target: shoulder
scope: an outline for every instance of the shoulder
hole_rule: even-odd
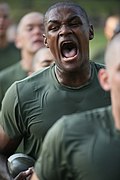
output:
[[[38,159],[35,164],[35,171],[38,177],[40,178],[44,177],[48,177],[48,179],[58,179],[60,173],[64,171],[65,173],[64,168],[66,171],[66,160],[64,150],[64,144],[63,131],[64,133],[63,126],[63,122],[61,119],[60,121],[56,123],[49,129],[47,134],[45,138],[42,146],[42,150],[40,155]]]
[[[49,81],[50,78],[51,68],[48,68],[42,71],[40,71],[34,74],[19,81],[17,81],[17,85],[16,83],[18,94],[19,92],[19,97],[22,97],[24,99],[33,99],[35,94],[39,91],[39,93],[42,92],[43,89],[46,88],[46,87],[49,83],[50,79]]]
[[[63,141],[62,137],[64,136],[62,136],[64,131],[64,122],[65,116],[64,116],[61,118],[49,129],[45,139],[47,139],[45,140],[49,142],[49,139],[51,139],[57,142],[58,142],[59,139],[60,141],[60,137]]]
[[[50,68],[48,68],[44,69],[44,70],[33,73],[31,76],[29,76],[22,80],[18,81],[17,85],[18,83],[18,86],[22,86],[21,85],[23,86],[23,84],[27,86],[31,84],[34,84],[39,87],[39,85],[43,83],[44,81],[45,83],[45,79],[49,78],[45,76],[49,76],[49,74]]]
[[[91,128],[94,129],[94,125],[99,121],[103,120],[105,115],[108,110],[109,105],[108,107],[97,108],[92,110],[86,111],[85,112],[72,114],[73,115],[64,116],[64,120],[65,132],[69,132],[74,131],[76,132],[83,131],[84,127],[86,129],[87,127],[87,129]]]
[[[12,75],[13,77],[15,70],[16,72],[16,68],[20,65],[19,61],[17,64],[16,62],[13,66],[12,64],[11,66],[6,68],[1,71],[0,72],[0,80],[2,80],[3,78],[3,80],[7,78],[9,79],[9,75],[10,77]]]
[[[91,61],[90,62],[91,66],[94,67],[98,72],[101,68],[105,68],[107,67],[103,64]]]
[[[2,108],[6,111],[7,108],[5,107],[9,107],[9,109],[12,109],[13,107],[15,102],[18,102],[16,100],[18,99],[17,96],[16,82],[12,84],[7,90],[2,102]]]
[[[61,116],[63,117],[59,119],[52,127],[48,132],[49,132],[47,136],[48,136],[48,140],[51,135],[54,138],[59,138],[59,137],[62,131],[63,132],[70,132],[70,134],[73,130],[75,132],[79,131],[78,132],[83,129],[83,127],[87,126],[91,125],[90,126],[94,127],[94,123],[98,121],[103,120],[106,115],[110,110],[111,106],[107,106],[107,107],[98,108],[79,113],[75,113],[70,115]]]
[[[14,50],[19,51],[19,50],[16,46],[14,42],[9,42],[8,47],[9,48]]]

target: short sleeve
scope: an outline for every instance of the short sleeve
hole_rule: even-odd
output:
[[[63,122],[62,120],[58,120],[58,122],[53,125],[53,126],[48,132],[44,141],[41,154],[38,159],[35,165],[35,171],[40,180],[53,180],[60,179],[60,177],[66,166],[66,162],[64,154],[64,143],[63,139],[64,133]]]
[[[19,118],[21,117],[19,113],[18,106],[18,100],[17,96],[16,83],[15,83],[9,87],[3,99],[2,104],[0,115],[0,123],[3,128],[5,132],[10,138],[14,138],[19,137],[21,136],[21,132],[19,126],[18,128],[18,123],[20,120]],[[22,125],[22,122],[21,123]]]
[[[2,96],[2,89],[1,80],[0,82],[0,110],[1,108]]]

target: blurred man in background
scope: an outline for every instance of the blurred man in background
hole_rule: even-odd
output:
[[[108,42],[111,40],[115,33],[116,27],[117,29],[118,24],[120,24],[120,16],[116,15],[112,15],[114,16],[109,16],[106,21],[105,23],[104,32],[106,38]]]
[[[6,3],[0,3],[0,71],[5,68],[13,64],[18,61],[19,61],[20,57],[20,53],[18,49],[16,48],[14,43],[13,42],[9,42],[9,41],[7,37],[7,29],[8,29],[11,22],[10,15],[10,9],[8,4]]]
[[[20,21],[18,25],[17,32],[16,41],[16,45],[21,51],[21,60],[17,63],[5,69],[0,72],[0,106],[1,108],[1,103],[6,91],[12,83],[18,80],[20,80],[26,77],[31,74],[32,68],[32,63],[34,55],[40,48],[44,46],[43,33],[44,33],[43,16],[41,13],[36,12],[32,12],[27,14],[20,20]]]
[[[118,15],[112,15],[108,17],[105,22],[104,29],[104,35],[107,41],[108,44],[109,42],[112,38],[116,32],[117,29],[120,24],[120,16]],[[102,48],[94,55],[93,60],[100,63],[104,63],[104,55],[106,48],[107,47],[104,47]]]
[[[45,47],[41,48],[40,48],[35,55],[33,59],[33,72],[35,72],[45,68],[46,67],[47,67],[54,63],[54,59],[55,59],[50,50],[51,49],[49,49]]]

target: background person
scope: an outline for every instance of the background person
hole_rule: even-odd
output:
[[[108,44],[109,42],[116,33],[116,29],[120,24],[120,16],[118,15],[112,15],[108,17],[105,22],[104,29],[104,35],[107,41]],[[106,47],[101,48],[95,55],[94,54],[93,60],[100,63],[104,63],[104,59],[105,51]]]
[[[7,37],[7,31],[10,25],[11,20],[10,17],[10,9],[8,4],[6,3],[0,3],[0,71],[5,68],[19,61],[20,57],[20,53],[19,50],[18,50],[13,42],[9,42],[9,41]]]
[[[12,23],[7,30],[7,38],[9,42],[11,42],[15,43],[16,39],[17,31],[17,24],[13,23]]]
[[[40,49],[39,49],[34,56],[33,61],[33,72],[39,71],[40,70],[44,68],[49,66],[54,63],[54,58],[50,50],[51,49],[49,49],[45,47],[44,47]]]
[[[104,32],[105,36],[108,41],[109,42],[112,38],[114,36],[115,30],[118,24],[120,24],[120,16],[118,15],[112,15],[108,17],[105,23]]]
[[[31,12],[22,17],[18,25],[16,40],[16,45],[21,51],[21,60],[13,65],[5,69],[0,72],[0,109],[1,107],[2,100],[5,94],[5,93],[12,83],[13,83],[18,80],[20,80],[28,76],[32,70],[32,63],[34,55],[38,50],[44,46],[43,34],[44,32],[43,18],[43,14],[36,12]]]
[[[112,179],[119,180],[120,178],[120,173],[119,169],[120,165],[120,105],[120,33],[115,36],[108,46],[106,53],[105,58],[107,69],[101,69],[99,72],[99,79],[102,87],[107,91],[111,91],[112,106],[104,107],[78,114],[71,115],[62,117],[60,120],[59,119],[48,132],[42,146],[42,151],[38,160],[35,166],[35,172],[33,175],[32,180],[57,180],[55,179],[63,180],[67,179],[82,180],[114,180]]]

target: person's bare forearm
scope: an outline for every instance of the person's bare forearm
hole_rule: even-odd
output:
[[[0,124],[0,154],[1,154],[7,157],[11,156],[13,153],[14,155],[14,153],[18,147],[22,139],[23,138],[17,137],[13,139],[12,139],[7,135],[3,129],[3,128]]]
[[[7,158],[4,156],[0,154],[0,180],[13,180],[13,179],[10,174],[8,170],[7,163]]]
[[[35,172],[34,172],[31,178],[31,180],[39,180],[39,179],[36,174]]]

